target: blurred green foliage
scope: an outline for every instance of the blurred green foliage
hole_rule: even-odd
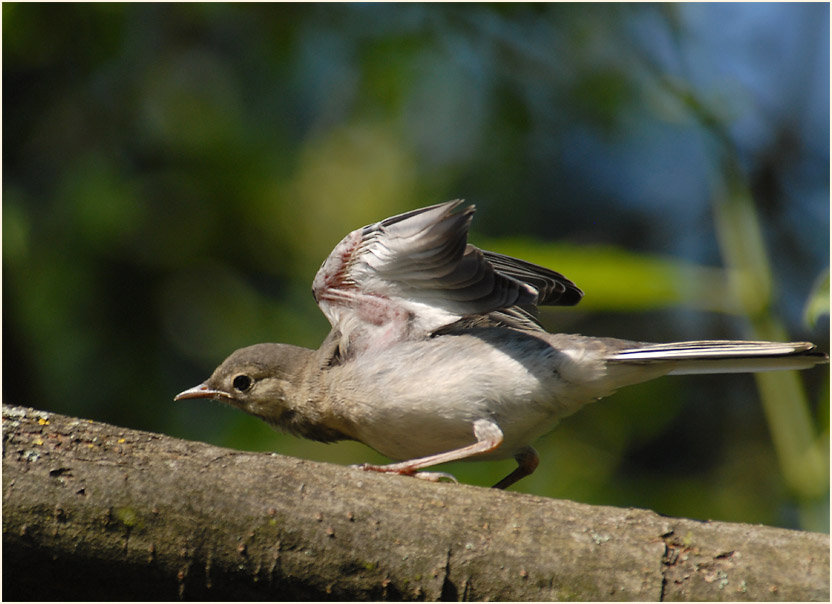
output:
[[[3,391],[4,401],[245,449],[266,450],[344,464],[385,459],[356,442],[322,445],[274,433],[263,423],[215,403],[170,401],[174,394],[201,381],[233,349],[260,341],[282,341],[316,348],[329,329],[309,293],[312,276],[336,242],[350,230],[402,211],[462,196],[477,204],[473,243],[558,269],[587,292],[575,309],[543,309],[548,329],[653,341],[754,337],[810,339],[829,349],[829,10],[827,5],[413,4],[3,4]],[[729,376],[669,378],[626,389],[583,410],[538,443],[543,464],[517,490],[595,503],[652,508],[666,514],[828,530],[829,371],[818,369],[795,376]],[[512,469],[508,462],[449,465],[462,481],[488,485]]]

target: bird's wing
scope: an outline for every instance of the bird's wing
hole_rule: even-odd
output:
[[[375,344],[381,336],[386,341],[423,337],[462,318],[485,314],[495,311],[507,311],[509,317],[520,308],[533,308],[539,304],[576,304],[582,294],[578,288],[563,276],[542,267],[490,252],[485,252],[467,243],[468,230],[474,211],[473,205],[454,213],[462,201],[456,200],[395,216],[352,232],[338,244],[320,268],[313,283],[313,294],[330,323],[348,339],[372,333]]]
[[[538,293],[537,305],[568,306],[575,305],[583,298],[583,292],[572,282],[561,274],[541,266],[519,259],[493,252],[482,250],[483,255],[496,271],[503,275],[508,276],[534,287]]]

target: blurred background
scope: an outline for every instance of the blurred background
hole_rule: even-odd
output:
[[[232,350],[265,340],[317,347],[329,329],[310,294],[312,275],[335,244],[349,231],[393,214],[459,197],[477,205],[471,242],[551,267],[575,281],[587,294],[577,308],[542,310],[548,330],[656,341],[728,338],[810,340],[829,350],[829,7],[825,4],[464,4],[3,4],[3,401],[245,450],[268,451],[339,464],[386,461],[359,443],[317,444],[273,432],[264,423],[215,402],[172,402],[173,395],[202,381]],[[577,413],[537,443],[542,466],[512,489],[596,504],[644,507],[669,515],[829,531],[829,371],[823,367],[797,374],[671,377],[622,391]],[[514,468],[511,461],[446,465],[462,482],[490,485]]]

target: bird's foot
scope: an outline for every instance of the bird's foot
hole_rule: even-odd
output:
[[[410,476],[432,482],[440,482],[444,480],[458,485],[458,480],[453,475],[441,472],[431,472],[424,471],[420,472],[416,472]]]
[[[419,472],[414,469],[401,464],[379,465],[365,464],[350,465],[351,468],[382,473],[389,473],[413,477],[433,482],[441,482],[443,479],[453,483],[458,484],[457,478],[447,473],[427,471]]]

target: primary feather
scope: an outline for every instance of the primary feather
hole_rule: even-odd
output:
[[[475,206],[453,212],[463,201],[456,200],[398,215],[351,232],[337,245],[318,271],[313,282],[313,293],[322,311],[341,336],[342,352],[352,354],[374,347],[387,347],[393,342],[420,339],[472,317],[489,317],[490,324],[507,324],[530,328],[536,322],[531,310],[542,304],[574,305],[584,294],[571,281],[558,273],[530,263],[491,252],[484,252],[466,241]]]

